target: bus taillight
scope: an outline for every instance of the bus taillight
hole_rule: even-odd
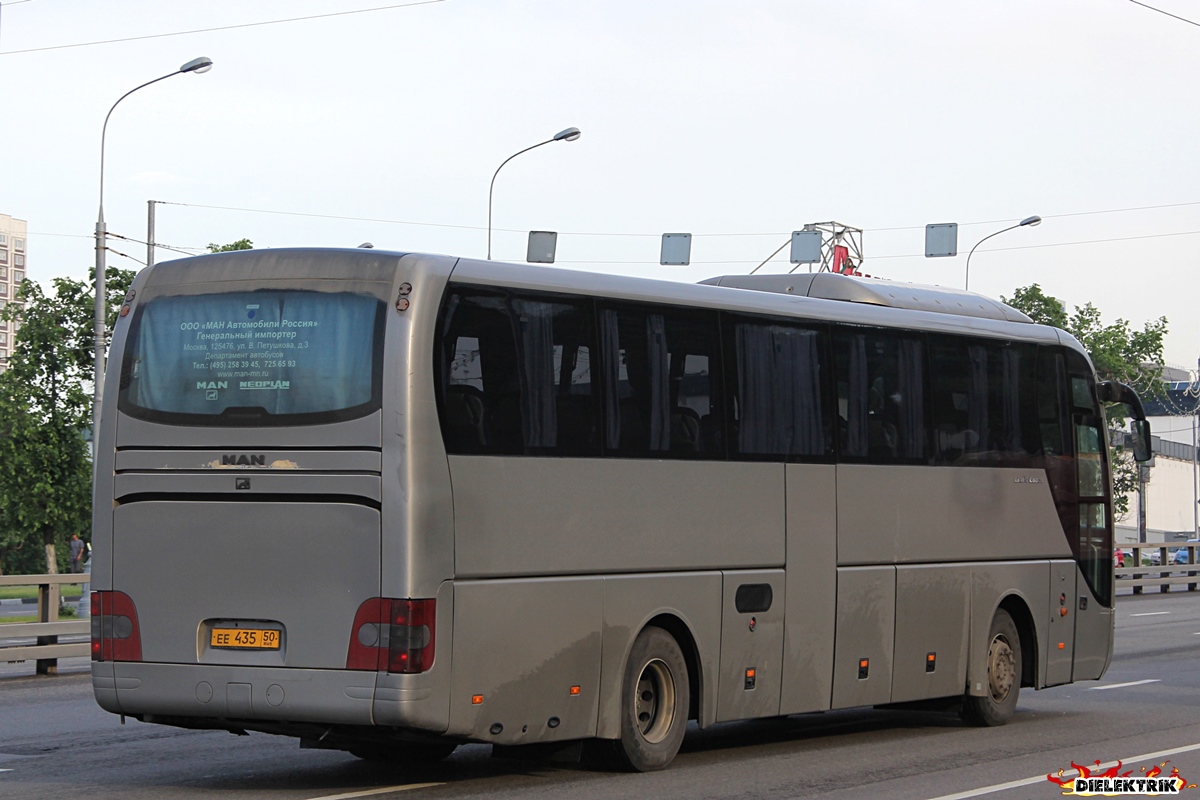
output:
[[[347,669],[381,671],[410,674],[424,672],[431,668],[435,655],[434,640],[436,600],[430,599],[420,600],[383,598],[371,598],[360,605],[355,616],[347,660]]]
[[[388,654],[388,671],[395,673],[420,673],[430,669],[434,661],[435,599],[420,600],[391,600],[391,606]]]
[[[136,609],[131,598],[122,592],[112,591],[98,591],[91,594],[91,657],[93,661],[117,661],[140,662],[142,658],[139,627]]]

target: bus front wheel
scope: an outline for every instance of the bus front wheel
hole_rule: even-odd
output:
[[[627,770],[646,772],[665,768],[677,754],[685,733],[690,705],[690,692],[686,662],[678,644],[669,632],[657,627],[648,627],[639,634],[631,650],[624,674],[620,723],[620,737],[615,743],[616,765]]]
[[[987,684],[983,696],[965,695],[961,718],[969,724],[982,727],[1003,725],[1010,721],[1015,712],[1021,681],[1022,656],[1019,635],[1015,624],[1006,610],[998,609],[990,626],[986,662]]]

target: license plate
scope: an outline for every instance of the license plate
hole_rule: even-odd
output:
[[[272,629],[238,628],[213,628],[211,632],[210,645],[215,648],[232,648],[278,650],[281,645],[280,631]]]

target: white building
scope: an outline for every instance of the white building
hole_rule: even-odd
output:
[[[0,308],[6,306],[15,295],[16,288],[25,277],[26,271],[26,238],[27,222],[0,213]],[[7,369],[7,359],[12,349],[17,324],[0,320],[0,373]]]
[[[1181,541],[1197,537],[1197,501],[1200,497],[1197,484],[1196,443],[1197,412],[1200,408],[1200,385],[1187,370],[1165,366],[1162,377],[1167,384],[1166,397],[1143,399],[1154,436],[1154,458],[1149,469],[1145,493],[1146,519],[1146,541],[1152,543]],[[1119,544],[1138,543],[1138,498],[1136,492],[1129,496],[1129,513],[1116,520],[1115,539]]]

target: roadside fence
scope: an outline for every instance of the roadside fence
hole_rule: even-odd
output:
[[[0,661],[13,662],[36,660],[36,673],[40,675],[56,675],[58,658],[85,657],[90,656],[90,642],[58,644],[58,636],[90,634],[90,613],[81,619],[60,621],[58,617],[61,600],[61,587],[66,584],[83,584],[83,597],[88,598],[88,574],[65,574],[61,575],[24,575],[0,576],[0,586],[34,586],[38,587],[36,622],[26,623],[0,624]],[[21,645],[20,640],[36,639],[35,645]]]

